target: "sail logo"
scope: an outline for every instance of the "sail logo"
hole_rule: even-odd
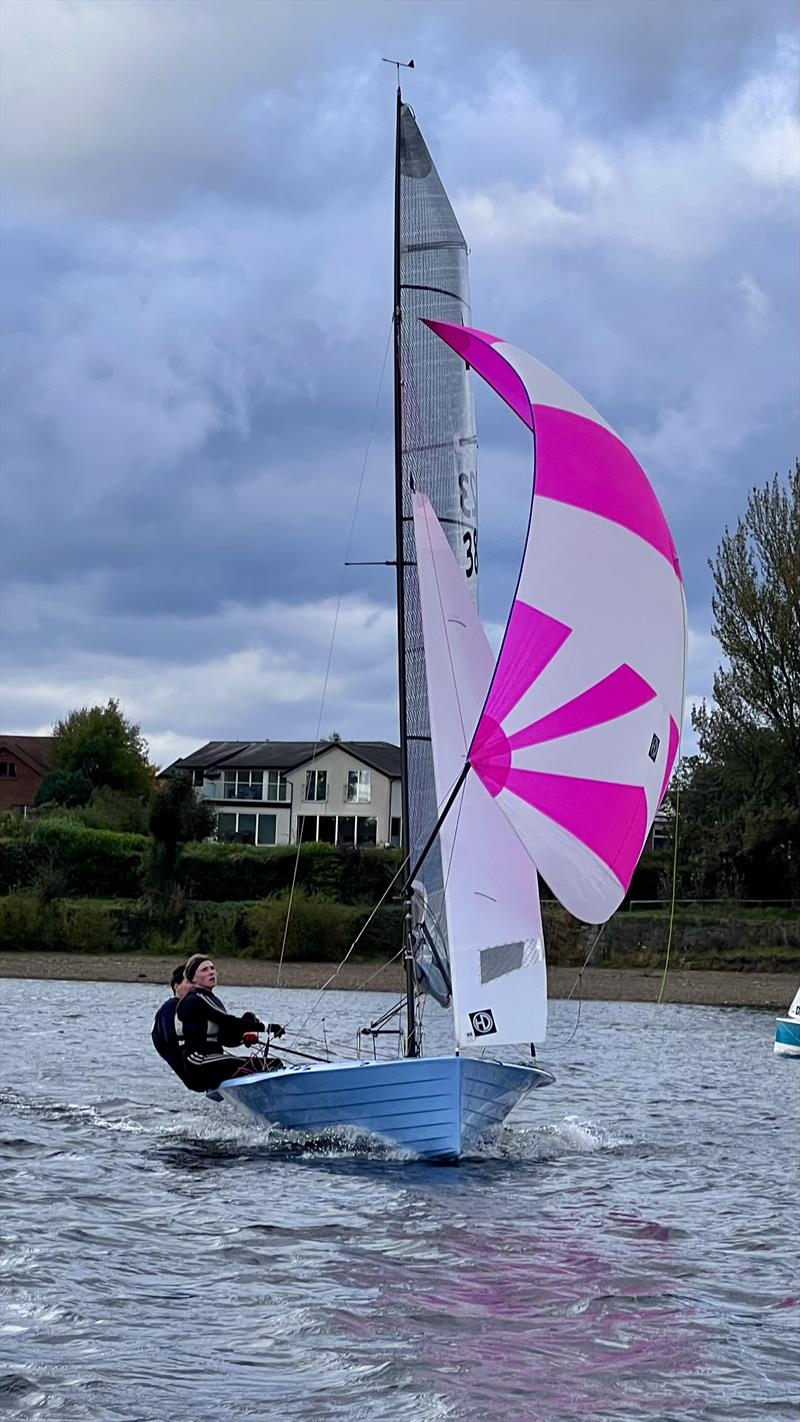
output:
[[[475,1037],[495,1034],[497,1030],[492,1011],[488,1009],[484,1010],[468,1013]]]
[[[654,763],[656,762],[660,745],[660,740],[657,734],[653,733],[648,753],[650,758]]]

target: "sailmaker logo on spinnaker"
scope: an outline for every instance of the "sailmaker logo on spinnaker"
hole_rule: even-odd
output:
[[[488,1009],[477,1011],[469,1014],[470,1020],[475,1036],[489,1035],[497,1031],[492,1011]]]

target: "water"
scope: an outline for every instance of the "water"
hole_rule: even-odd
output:
[[[480,1156],[455,1167],[432,1166],[330,1140],[313,1146],[280,1140],[184,1090],[151,1051],[147,1031],[162,993],[143,985],[6,981],[1,986],[4,1066],[0,1124],[2,1290],[0,1412],[105,1422],[217,1422],[224,1417],[400,1422],[567,1422],[588,1418],[775,1422],[797,1416],[798,1289],[796,1251],[799,1062],[772,1056],[773,1014],[747,1010],[586,1003],[575,1037],[576,1004],[554,1003],[546,1061],[559,1077],[556,1086],[533,1094]],[[316,993],[221,990],[228,1005],[297,1023],[316,999]],[[324,1001],[328,1032],[355,1029],[391,1000],[381,995],[329,994]],[[446,1047],[444,1015],[428,1010],[429,1049]]]

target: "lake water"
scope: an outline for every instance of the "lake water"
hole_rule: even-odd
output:
[[[148,1026],[163,993],[143,985],[6,981],[1,984],[2,1020],[0,1413],[107,1422],[218,1422],[222,1418],[390,1422],[572,1422],[586,1418],[777,1422],[798,1416],[797,1154],[800,1062],[773,1057],[771,1012],[605,1003],[553,1003],[550,1038],[541,1062],[556,1071],[557,1085],[532,1094],[480,1156],[454,1167],[427,1165],[331,1140],[314,1146],[277,1139],[184,1089],[151,1050]],[[226,1004],[297,1024],[318,999],[316,993],[220,989]],[[392,1001],[383,995],[329,994],[324,1007],[328,1034],[346,1035]],[[429,1007],[428,1050],[447,1049],[446,1016]]]

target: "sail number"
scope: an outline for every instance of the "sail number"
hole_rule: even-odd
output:
[[[458,477],[460,510],[465,519],[474,520],[476,515],[477,498],[476,493],[476,472],[461,472]]]
[[[467,579],[478,574],[478,544],[477,529],[468,530],[463,533],[463,539],[466,555],[466,573]]]
[[[477,512],[477,494],[476,475],[474,471],[465,471],[458,474],[459,500],[460,511],[464,520],[474,522]],[[477,528],[466,529],[463,533],[462,539],[465,550],[465,568],[467,579],[477,575],[478,567]]]

